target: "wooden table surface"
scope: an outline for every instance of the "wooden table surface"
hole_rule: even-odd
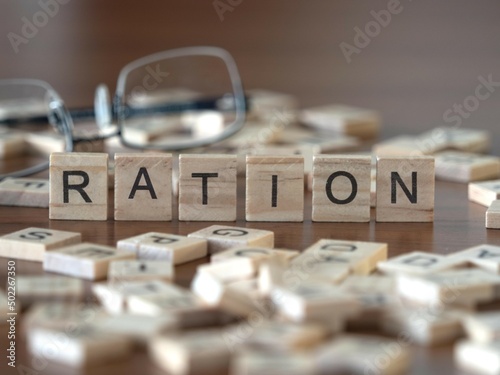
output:
[[[388,8],[388,1],[353,2],[346,0],[332,2],[290,0],[242,1],[220,18],[214,7],[214,1],[107,1],[89,0],[84,2],[71,1],[60,5],[44,26],[37,27],[36,35],[23,36],[22,29],[26,19],[31,20],[42,9],[40,3],[31,1],[1,2],[0,8],[0,78],[27,77],[44,79],[51,83],[71,107],[91,105],[96,84],[106,82],[113,91],[119,69],[129,61],[160,50],[191,45],[216,45],[226,48],[235,56],[246,88],[265,88],[295,94],[303,107],[336,102],[377,109],[384,115],[382,138],[402,133],[417,134],[438,125],[448,125],[442,118],[445,112],[474,93],[480,78],[491,76],[493,81],[500,81],[500,25],[497,21],[500,3],[486,0],[479,5],[464,0],[452,1],[401,1],[402,12],[392,15],[391,21],[347,62],[339,46],[343,42],[354,44],[355,27],[363,28],[374,18],[370,12]],[[467,185],[437,181],[436,187],[435,223],[374,223],[364,224],[311,223],[311,194],[306,195],[305,223],[248,223],[244,221],[244,189],[240,185],[238,203],[238,222],[229,224],[275,231],[277,247],[302,249],[321,238],[331,238],[387,242],[391,257],[414,249],[444,254],[482,243],[500,244],[500,231],[486,230],[484,224],[485,208],[467,201]],[[119,239],[150,231],[186,234],[210,225],[206,222],[114,222],[50,221],[46,209],[0,207],[0,235],[32,226],[82,232],[85,241],[114,245]],[[499,93],[493,87],[490,98],[480,101],[478,108],[460,117],[461,126],[491,130],[494,155],[500,154],[500,118]],[[415,348],[411,374],[455,374],[450,345],[433,348]],[[126,361],[86,372],[94,374],[162,374],[142,353],[138,353]],[[36,370],[27,374],[72,374],[71,370],[35,363],[25,352],[22,338],[18,337],[18,364]],[[205,259],[176,268],[179,283],[187,286],[197,266]],[[17,261],[17,275],[43,273],[40,263]],[[23,37],[26,43],[20,44],[16,53],[9,38],[12,32]],[[0,259],[0,284],[5,285],[7,259]],[[4,325],[0,330],[0,353],[6,353],[6,331]],[[19,372],[4,372],[5,360],[3,356],[0,360],[2,374]]]

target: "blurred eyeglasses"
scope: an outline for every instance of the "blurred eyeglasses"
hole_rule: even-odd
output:
[[[189,47],[165,51],[138,59],[126,65],[119,74],[115,95],[111,102],[108,88],[104,84],[98,87],[95,94],[94,109],[68,110],[63,101],[53,88],[45,82],[32,79],[18,79],[0,80],[0,140],[23,134],[54,137],[54,133],[47,134],[47,130],[55,129],[60,146],[65,152],[72,152],[80,143],[97,141],[112,137],[119,137],[121,144],[127,148],[169,151],[177,151],[204,146],[221,141],[240,130],[244,125],[246,105],[242,85],[236,64],[228,51],[214,47]],[[48,167],[46,156],[34,165],[0,175],[0,180],[7,177],[22,177],[42,171]],[[96,129],[83,131],[73,125],[73,121],[95,118]]]

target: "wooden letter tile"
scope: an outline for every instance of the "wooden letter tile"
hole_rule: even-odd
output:
[[[496,311],[489,312],[483,312],[466,316],[463,320],[465,330],[469,338],[478,343],[488,343],[498,341],[500,340],[500,312]]]
[[[59,249],[46,253],[44,261],[44,270],[86,279],[95,280],[106,278],[110,261],[116,260],[135,259],[135,253],[118,250],[112,247],[88,243],[83,243]]]
[[[81,243],[81,233],[70,232],[39,228],[28,228],[12,233],[0,237],[0,256],[4,257],[42,262],[46,251],[74,244]]]
[[[500,229],[500,200],[496,200],[492,202],[486,213],[486,228],[496,229]]]
[[[270,231],[247,228],[216,225],[211,226],[189,234],[188,237],[195,238],[204,239],[208,241],[208,250],[209,254],[212,254],[238,246],[254,246],[272,248],[274,247],[274,233]]]
[[[434,189],[435,185],[434,166],[434,161],[433,157],[420,156],[404,158],[400,157],[379,157],[377,163],[377,178],[376,195],[377,199],[376,218],[377,222],[432,222],[434,219]]]
[[[304,123],[309,126],[322,130],[354,136],[361,138],[372,138],[378,134],[380,126],[380,117],[377,112],[370,110],[343,105],[333,104],[303,110],[300,119]]]
[[[456,259],[438,254],[429,253],[417,251],[406,253],[378,263],[377,266],[378,270],[387,274],[395,274],[402,273],[420,275],[433,273],[448,270],[459,266],[464,265],[465,261],[460,259]]]
[[[49,181],[42,179],[14,178],[8,178],[0,182],[0,205],[10,206],[39,207],[45,208],[49,207]]]
[[[138,154],[115,154],[115,201],[114,216],[115,220],[163,221],[170,221],[172,217],[172,156],[168,154],[150,154],[140,153]]]
[[[336,240],[326,239],[322,239],[306,249],[301,256],[309,256],[317,260],[319,263],[324,262],[341,266],[347,266],[354,274],[363,275],[368,275],[375,269],[378,262],[386,260],[387,258],[388,247],[386,243],[351,241]],[[298,261],[300,257],[295,260]]]
[[[165,371],[172,375],[207,374],[227,374],[230,362],[230,349],[224,339],[222,331],[216,330],[198,330],[180,334],[159,336],[152,340],[149,349],[150,354],[155,364]]]
[[[142,280],[156,280],[156,279],[168,281],[174,281],[174,271],[173,264],[168,261],[150,261],[128,260],[124,261],[113,261],[109,264],[108,277],[109,282],[117,282],[127,280],[127,281]]]
[[[108,166],[108,154],[98,153],[52,153],[50,159],[50,185],[49,218],[64,220],[106,220],[108,209]]]
[[[500,180],[493,180],[484,182],[470,183],[468,186],[468,197],[470,201],[480,204],[487,207],[491,205],[494,200],[500,200]]]
[[[240,350],[233,359],[231,363],[231,375],[253,375],[270,374],[277,375],[281,374],[285,375],[308,375],[317,374],[315,364],[314,357],[302,353],[278,352],[273,347],[273,351],[247,350]]]
[[[248,247],[245,246],[241,247],[235,247],[212,255],[211,260],[212,263],[216,263],[238,258],[243,257],[250,258],[254,263],[257,269],[262,262],[267,260],[272,257],[277,257],[285,264],[290,263],[288,262],[300,254],[299,252],[294,250],[274,249],[259,247]]]
[[[500,158],[493,156],[482,155],[470,153],[453,151],[448,151],[437,154],[435,158],[436,177],[440,179],[459,182],[467,182],[490,179],[500,178]]]
[[[313,177],[312,220],[320,222],[370,222],[370,196],[371,174],[371,156],[359,156],[315,155],[313,161]]]
[[[185,236],[164,233],[152,232],[141,235],[121,240],[117,242],[117,248],[122,250],[135,252],[138,260],[145,260],[168,261],[176,265],[182,264],[193,260],[205,257],[208,253],[208,243],[206,239],[198,238],[192,238]]]
[[[247,156],[246,161],[246,221],[280,221],[299,222],[303,221],[304,215],[304,158],[301,156]]]
[[[111,335],[91,326],[87,326],[76,330],[72,330],[70,335],[63,330],[54,330],[39,328],[33,330],[29,332],[27,337],[28,349],[33,356],[70,366],[77,367],[82,367],[94,364],[106,364],[111,361],[126,358],[131,352],[132,347],[130,340],[118,335]]]
[[[78,301],[84,296],[84,286],[82,280],[59,276],[40,275],[42,276],[19,276],[17,279],[17,295],[21,301],[23,306],[27,306],[36,301],[59,301],[63,300],[72,301]]]
[[[493,273],[500,274],[500,247],[492,245],[487,244],[483,244],[454,253],[448,256],[448,258],[453,259],[457,261],[464,261],[469,263],[477,267]]]
[[[457,367],[469,373],[489,375],[500,374],[500,341],[496,341],[491,343],[478,343],[471,340],[462,340],[455,344],[454,353],[454,359]]]
[[[186,221],[236,221],[236,195],[237,159],[236,155],[191,155],[185,154],[179,156],[179,220]]]

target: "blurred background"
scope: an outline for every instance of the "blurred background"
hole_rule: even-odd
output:
[[[104,82],[114,91],[119,70],[128,62],[154,52],[183,46],[216,45],[229,50],[236,60],[246,88],[263,88],[292,94],[297,97],[302,107],[333,103],[340,103],[375,109],[383,113],[383,137],[400,133],[417,134],[438,125],[454,125],[458,120],[446,122],[442,117],[456,104],[469,106],[459,116],[463,127],[491,129],[496,145],[500,140],[500,21],[500,2],[494,0],[477,2],[468,1],[396,0],[359,1],[343,0],[330,1],[314,0],[185,0],[179,1],[141,0],[102,1],[96,0],[17,0],[0,2],[0,78],[28,77],[46,80],[60,93],[70,107],[92,105],[95,86]],[[488,97],[477,99],[476,87],[481,83],[481,79],[499,82],[497,87],[490,85]]]

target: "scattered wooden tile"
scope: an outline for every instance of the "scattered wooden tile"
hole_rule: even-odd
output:
[[[273,249],[261,247],[253,247],[243,246],[241,247],[235,247],[212,255],[211,260],[212,263],[216,263],[242,257],[250,258],[254,263],[257,269],[262,262],[267,260],[272,257],[276,257],[286,264],[299,255],[299,251],[283,249]]]
[[[270,231],[249,228],[214,225],[189,234],[188,238],[196,238],[208,240],[208,251],[210,255],[233,247],[242,246],[253,246],[273,248],[274,246],[274,233]]]
[[[276,121],[276,118],[286,116],[290,118],[286,123],[293,121],[295,117],[295,113],[298,107],[297,99],[293,96],[288,94],[261,89],[251,89],[245,91],[249,98],[249,109],[250,107],[249,115],[250,119],[254,118],[266,121]]]
[[[146,119],[139,119],[136,121],[131,121],[127,120],[127,126],[125,126],[123,130],[125,139],[129,141],[132,144],[144,145],[149,144],[166,135],[172,135],[183,130],[182,120],[180,116],[171,115],[167,116],[161,116],[156,118],[150,116]]]
[[[395,293],[395,281],[393,277],[383,276],[371,276],[349,275],[339,287],[343,291],[350,293],[355,297],[360,306],[360,314],[348,318],[347,324],[348,328],[363,329],[379,329],[382,322],[387,314],[395,309],[400,307],[399,299]]]
[[[486,228],[495,229],[500,229],[500,200],[496,200],[491,203],[491,204],[486,213],[485,223],[486,227]]]
[[[29,351],[33,356],[42,358],[51,361],[74,367],[81,367],[98,364],[105,364],[116,360],[123,359],[130,355],[132,347],[130,341],[122,336],[101,332],[97,329],[87,326],[85,326],[68,334],[63,331],[38,328],[28,332],[27,341]]]
[[[172,154],[147,154],[143,153],[121,154],[115,154],[115,195],[114,219],[119,220],[158,221],[170,221],[172,217]]]
[[[434,169],[434,161],[433,157],[422,156],[409,158],[395,157],[379,157],[377,161],[377,199],[376,220],[379,222],[432,222],[434,219],[434,188],[435,184]]]
[[[24,134],[20,133],[13,132],[6,130],[8,131],[0,131],[0,159],[5,159],[21,155],[26,151],[26,147],[25,138]]]
[[[4,257],[42,262],[47,251],[81,242],[81,233],[31,227],[5,235],[0,237],[0,256]]]
[[[119,261],[113,261],[109,263],[108,276],[108,280],[111,282],[142,280],[153,280],[158,279],[168,281],[174,281],[174,270],[172,262],[168,261],[121,260]]]
[[[104,317],[107,315],[100,306],[92,304],[86,304],[71,302],[52,301],[50,302],[38,303],[31,307],[23,317],[22,323],[24,332],[28,334],[30,330],[37,328],[42,328],[58,330],[64,330],[70,327],[73,329],[91,324],[96,320]],[[73,279],[72,280],[80,281],[81,280]]]
[[[490,312],[483,312],[474,314],[470,314],[464,317],[463,320],[464,328],[469,338],[473,341],[479,343],[488,343],[495,342],[500,340],[500,312],[496,311],[492,311]]]
[[[66,277],[42,275],[40,276],[17,276],[16,281],[16,295],[24,307],[28,306],[37,301],[59,301],[63,300],[68,301],[78,301],[84,296],[84,287],[81,280]]]
[[[454,151],[448,151],[435,154],[435,166],[436,178],[444,180],[459,182],[468,182],[482,180],[492,179],[500,177],[500,158],[493,156],[482,155],[470,153]]]
[[[274,289],[278,287],[283,286],[285,281],[285,272],[289,271],[286,266],[279,258],[274,257],[268,259],[260,264],[257,281],[258,285],[259,293],[265,297],[269,297]]]
[[[93,280],[99,280],[107,277],[109,265],[111,261],[118,260],[135,259],[135,254],[128,252],[115,249],[117,248],[90,243],[83,243],[62,248],[46,253],[43,264],[44,271],[54,272],[76,277]]]
[[[246,159],[246,221],[282,221],[299,222],[303,221],[304,215],[304,158],[300,156],[253,156],[249,155]]]
[[[172,284],[169,290],[165,290],[160,293],[133,295],[126,297],[126,303],[129,312],[133,314],[152,316],[164,316],[166,315],[175,317],[179,328],[190,328],[216,325],[221,323],[224,317],[221,311],[207,305],[190,291]]]
[[[470,303],[474,304],[494,301],[500,298],[498,291],[500,290],[500,276],[488,272],[480,269],[467,268],[469,269],[461,269],[444,271],[437,273],[421,275],[399,274],[397,277],[396,286],[398,294],[402,297],[410,301],[427,305],[443,305],[458,304],[462,303],[466,304]]]
[[[465,261],[451,257],[444,256],[439,254],[428,253],[419,251],[413,251],[389,259],[385,261],[382,261],[377,264],[377,270],[386,274],[395,274],[402,273],[420,275],[434,273],[452,269],[464,265]]]
[[[0,182],[0,205],[11,206],[34,207],[40,207],[45,208],[49,207],[49,181],[42,179],[14,178],[7,178]]]
[[[198,266],[197,272],[202,273],[208,273],[212,275],[222,282],[225,283],[239,280],[252,278],[256,275],[258,268],[258,263],[250,257],[235,257],[221,262],[215,262]]]
[[[178,329],[178,321],[176,317],[171,315],[153,316],[148,316],[128,314],[121,314],[119,315],[101,317],[92,323],[92,327],[101,333],[120,336],[130,340],[142,346],[148,343],[152,337]]]
[[[231,364],[231,375],[259,375],[263,374],[284,375],[311,375],[316,373],[314,358],[302,353],[281,353],[245,350],[237,353]]]
[[[334,263],[347,266],[355,274],[362,275],[366,275],[375,270],[377,263],[387,259],[388,247],[386,243],[352,241],[321,239],[306,249],[302,255],[309,255],[322,262]]]
[[[221,331],[213,329],[209,330],[196,330],[180,334],[161,335],[151,340],[149,347],[150,356],[155,364],[163,370],[172,375],[205,374],[226,374],[229,368],[231,353],[230,349],[224,339]]]
[[[443,148],[438,144],[421,142],[418,137],[407,135],[399,135],[373,145],[372,150],[373,154],[379,157],[400,157],[405,156],[412,157],[424,155],[431,155]]]
[[[306,281],[292,288],[282,287],[279,286],[272,291],[271,298],[277,307],[279,312],[288,319],[294,322],[309,322],[322,323],[338,319],[344,320],[349,316],[359,311],[359,305],[353,296],[337,289],[329,283],[316,281]]]
[[[92,285],[92,291],[107,312],[111,314],[120,314],[128,310],[127,298],[133,295],[138,295],[169,294],[177,292],[178,287],[176,287],[172,284],[161,281],[156,280],[152,281],[128,281],[117,283],[96,283]]]
[[[494,200],[500,200],[500,180],[493,180],[491,181],[479,182],[473,183],[469,183],[468,188],[468,197],[470,201],[480,204],[487,207],[491,205]]]
[[[489,131],[484,130],[458,127],[438,127],[427,132],[421,135],[421,137],[426,137],[431,138],[434,142],[443,143],[445,144],[447,149],[453,149],[466,152],[481,153],[487,152],[490,147],[492,137]]]
[[[460,369],[477,374],[493,375],[500,374],[500,341],[496,341],[491,343],[477,343],[470,340],[463,340],[455,344],[454,353],[454,358],[456,366]]]
[[[500,247],[486,244],[484,244],[477,246],[473,247],[451,254],[448,258],[459,261],[461,260],[469,263],[475,266],[496,274],[500,274]]]
[[[371,110],[336,104],[337,105],[328,105],[306,109],[302,110],[300,117],[300,122],[317,129],[354,136],[361,138],[373,138],[379,133],[380,125],[380,117],[378,113]]]
[[[243,271],[244,275],[240,277],[233,273],[222,275],[208,268],[202,269],[198,269],[191,284],[191,289],[193,293],[210,306],[217,307],[232,314],[244,317],[248,317],[253,313],[260,312],[260,306],[248,295],[238,293],[238,291],[228,287],[227,283],[230,281],[238,280],[246,277],[250,279],[253,275],[253,269],[251,263],[248,258],[243,258],[220,263],[223,265],[230,263],[238,263],[238,269],[242,265],[247,267]]]
[[[312,220],[323,222],[370,222],[370,195],[371,173],[371,157],[354,155],[315,155],[313,160]]]
[[[337,371],[344,373],[369,374],[378,374],[382,375],[403,374],[409,370],[411,356],[405,341],[397,341],[390,339],[365,335],[346,335],[341,337],[333,339],[330,343],[319,349],[316,355],[316,362],[319,369],[319,373],[337,373]],[[362,358],[360,361],[360,353],[362,353]]]
[[[207,250],[208,244],[207,240],[202,238],[192,238],[185,236],[155,232],[149,232],[144,234],[117,241],[117,248],[121,250],[130,251],[134,252],[139,260],[147,260],[168,261],[176,265],[182,264],[187,262],[205,257],[208,252]]]
[[[179,220],[186,221],[236,221],[236,183],[237,173],[236,169],[237,161],[236,155],[220,155],[194,154],[192,155],[184,154],[179,156]]]
[[[309,349],[318,345],[326,338],[327,334],[324,327],[318,324],[296,324],[288,322],[270,321],[263,321],[259,325],[254,327],[242,340],[244,345],[250,347],[266,351],[279,352],[297,351]],[[239,330],[239,326],[229,328],[229,334],[237,335]]]
[[[412,308],[405,308],[393,309],[384,316],[381,323],[383,332],[397,336],[402,332],[414,342],[423,345],[431,346],[435,345],[450,344],[463,335],[462,320],[465,313],[452,310],[434,311],[426,307],[422,308],[410,307]]]
[[[108,191],[107,184],[108,180],[107,171],[108,154],[100,153],[53,153],[50,157],[50,185],[49,218],[63,220],[106,220],[108,209]]]

